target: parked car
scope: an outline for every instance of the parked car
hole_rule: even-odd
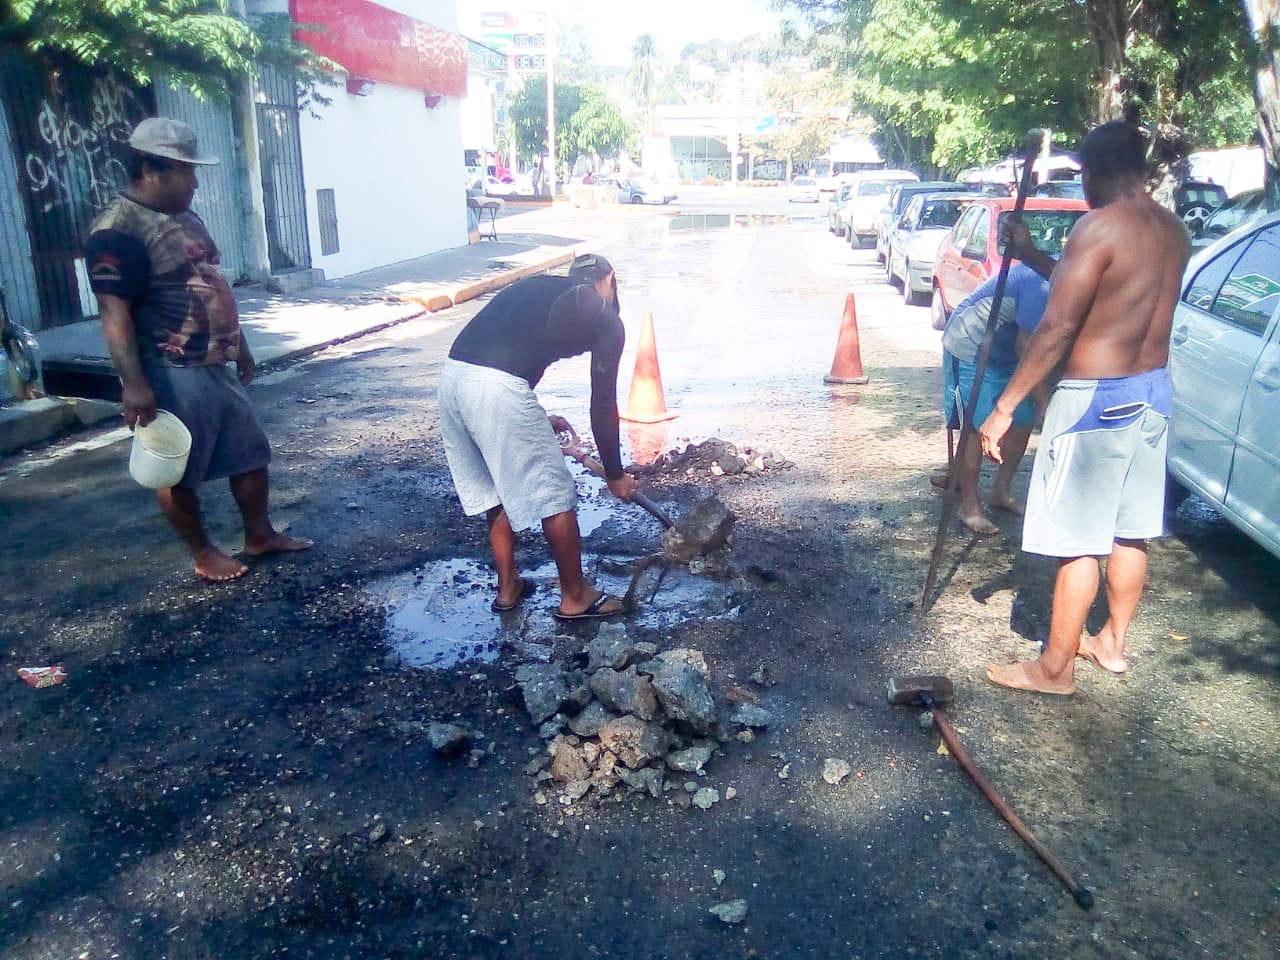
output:
[[[619,203],[644,204],[666,204],[676,199],[678,195],[673,185],[631,179],[618,181]]]
[[[1199,232],[1193,235],[1192,246],[1197,249],[1206,247],[1233,231],[1266,215],[1265,194],[1264,190],[1251,190],[1242,193],[1225,201],[1204,223]]]
[[[1280,558],[1280,418],[1275,414],[1280,403],[1280,213],[1273,213],[1244,225],[1194,256],[1186,271],[1182,296],[1174,313],[1169,366],[1174,385],[1174,403],[1168,459],[1174,503],[1180,490],[1193,490],[1249,537]]]
[[[951,231],[939,245],[934,267],[932,300],[933,322],[939,330],[951,311],[975,288],[999,270],[1003,257],[997,246],[998,226],[1013,214],[1014,198],[983,198],[971,202]],[[1074,224],[1090,209],[1084,201],[1054,198],[1033,197],[1027,199],[1022,218],[1030,230],[1037,247],[1055,256],[1059,255]]]
[[[788,202],[807,202],[818,203],[820,199],[820,191],[816,179],[808,176],[800,176],[793,179],[790,186],[788,198]]]
[[[912,305],[931,293],[935,259],[939,245],[973,201],[981,199],[979,194],[926,193],[914,195],[890,236],[886,260],[886,278],[891,285],[901,284],[905,302]]]
[[[973,192],[964,183],[945,181],[915,182],[905,181],[892,186],[886,203],[877,214],[875,222],[875,245],[878,262],[884,262],[887,253],[889,236],[904,213],[909,202],[918,194],[951,192],[958,193]]]
[[[1033,196],[1063,198],[1085,200],[1083,184],[1082,180],[1050,180],[1037,185],[1032,193]]]
[[[869,241],[874,241],[876,216],[884,205],[893,186],[906,181],[919,183],[919,177],[910,171],[900,170],[876,170],[854,175],[851,179],[851,194],[841,213],[841,232],[854,248],[859,248]]]
[[[535,195],[531,178],[527,175],[515,175],[511,179],[501,180],[492,175],[486,175],[484,191],[488,197],[509,198],[514,196],[531,197]]]
[[[842,208],[850,199],[853,189],[853,184],[845,182],[837,186],[828,203],[828,211],[827,211],[829,231],[835,234],[843,234]]]
[[[1198,235],[1211,215],[1227,201],[1227,192],[1224,186],[1208,182],[1185,180],[1175,188],[1171,197],[1174,211],[1183,221],[1194,236]]]

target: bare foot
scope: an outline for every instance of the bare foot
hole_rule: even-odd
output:
[[[1109,631],[1104,628],[1096,637],[1082,637],[1077,652],[1077,656],[1085,659],[1103,669],[1116,674],[1123,674],[1129,670],[1129,665],[1122,652],[1116,654],[1114,643],[1107,642],[1110,637]]]
[[[978,508],[970,512],[962,508],[958,514],[958,518],[970,531],[980,536],[987,536],[999,533],[999,528]]]
[[[491,605],[491,611],[499,613],[503,613],[513,610],[527,596],[533,593],[536,589],[536,585],[533,581],[526,578],[518,578],[509,586],[502,586],[498,591],[495,599]]]
[[[271,535],[261,540],[246,541],[243,553],[246,557],[255,558],[275,553],[304,551],[314,546],[314,542],[308,539],[291,537],[283,533],[274,531]]]
[[[248,571],[248,567],[242,562],[231,557],[213,547],[195,557],[193,564],[193,570],[199,577],[212,582],[225,582],[237,579],[242,576]]]
[[[998,495],[993,493],[987,498],[987,504],[994,509],[1002,510],[1019,516],[1023,516],[1025,512],[1025,505],[1024,503],[1005,494]]]
[[[994,684],[1016,690],[1061,695],[1072,695],[1076,691],[1073,677],[1065,681],[1049,678],[1038,660],[1027,662],[1008,664],[990,664],[987,669],[988,679]]]

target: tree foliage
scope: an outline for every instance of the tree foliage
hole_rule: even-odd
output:
[[[929,163],[952,171],[1005,153],[1029,127],[1052,127],[1060,141],[1074,142],[1092,122],[1113,118],[1134,101],[1160,133],[1183,145],[1210,146],[1241,142],[1249,132],[1249,42],[1247,25],[1238,6],[1210,0],[798,0],[786,0],[817,27],[822,54],[848,78],[855,107],[874,119],[881,149],[894,163]]]
[[[602,88],[593,85],[557,84],[555,88],[555,116],[558,151],[566,158],[581,154],[615,155],[621,151],[633,151],[636,132]],[[511,100],[509,115],[519,154],[524,160],[532,160],[546,153],[546,83],[542,77],[530,77]]]
[[[11,0],[9,16],[3,30],[4,39],[23,44],[30,52],[52,62],[113,69],[144,86],[162,69],[171,84],[187,88],[200,97],[226,98],[228,75],[255,76],[259,63],[267,62],[301,71],[303,84],[313,91],[336,66],[292,39],[293,25],[287,18],[266,18],[254,25],[231,14],[228,0]]]

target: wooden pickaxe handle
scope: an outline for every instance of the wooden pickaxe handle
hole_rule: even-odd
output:
[[[562,452],[581,463],[588,471],[607,481],[607,477],[602,465],[583,451],[574,442],[569,445],[562,447]],[[657,504],[638,490],[632,494],[631,500],[655,517],[665,528],[670,529],[674,527],[673,521]]]
[[[942,708],[929,703],[933,720],[945,744],[957,761],[1003,818],[1018,835],[1044,862],[1068,890],[1082,909],[1089,910],[1095,901],[1092,893],[1078,882],[1067,868],[1032,832],[998,792],[982,771],[974,763],[961,743]]]

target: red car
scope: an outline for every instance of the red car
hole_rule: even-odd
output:
[[[974,200],[939,246],[934,266],[932,305],[932,321],[935,329],[942,329],[950,312],[978,286],[999,271],[1003,258],[997,248],[998,227],[1010,214],[1016,201],[1011,196]],[[1060,255],[1068,235],[1075,224],[1090,209],[1085,201],[1059,198],[1034,197],[1027,200],[1022,218],[1029,228],[1037,246],[1056,257]]]

